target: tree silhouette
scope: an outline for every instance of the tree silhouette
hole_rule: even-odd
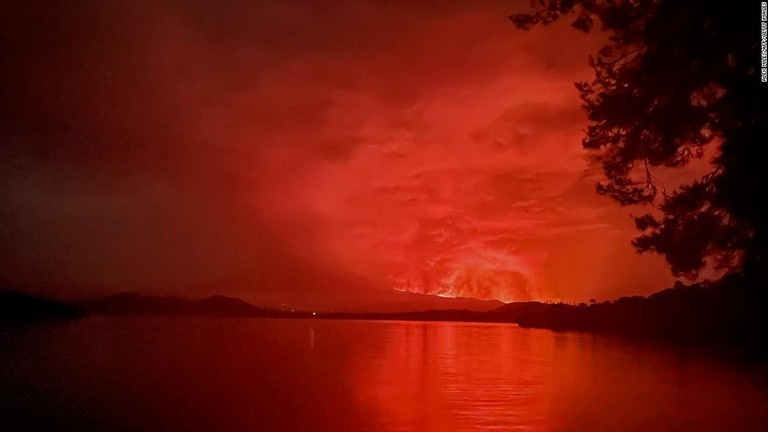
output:
[[[661,210],[634,218],[641,235],[632,241],[638,252],[656,252],[664,255],[674,274],[694,277],[706,265],[763,279],[767,223],[766,161],[760,156],[768,134],[767,83],[762,83],[760,73],[760,2],[708,2],[695,0],[541,0],[533,2],[532,12],[509,16],[517,27],[526,30],[537,24],[548,24],[568,15],[573,18],[572,27],[587,32],[598,24],[610,39],[589,61],[595,72],[593,81],[575,83],[590,121],[582,143],[602,164],[605,180],[597,184],[597,192],[611,197],[623,205],[652,205]],[[668,194],[653,173],[655,167],[681,167],[704,154],[704,145],[718,145],[713,172]]]

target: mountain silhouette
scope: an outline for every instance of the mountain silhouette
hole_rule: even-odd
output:
[[[0,290],[0,322],[32,321],[75,318],[84,315],[85,312],[73,305],[58,301],[8,290]]]
[[[170,296],[153,296],[130,292],[124,292],[99,298],[79,301],[74,304],[93,315],[151,316],[193,316],[226,317],[300,317],[308,314],[299,312],[289,312],[256,307],[240,299],[220,295],[216,295],[199,300],[193,300]]]
[[[751,280],[740,275],[731,275],[719,281],[698,283],[690,286],[680,284],[645,297],[635,296],[599,303],[577,305],[561,303],[523,302],[504,304],[491,310],[439,309],[404,312],[329,312],[287,311],[257,307],[240,299],[217,295],[198,300],[167,296],[151,296],[128,291],[94,299],[74,301],[68,303],[5,290],[0,292],[0,322],[73,318],[88,315],[180,317],[302,318],[325,319],[444,321],[515,323],[524,328],[541,328],[559,331],[580,331],[606,333],[687,344],[729,346],[754,354],[764,353],[768,326],[768,319],[764,313],[765,295],[750,286]]]

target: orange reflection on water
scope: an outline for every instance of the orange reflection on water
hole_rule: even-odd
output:
[[[521,329],[513,325],[461,323],[388,322],[380,325],[383,350],[360,358],[355,370],[350,372],[357,403],[375,415],[386,430],[400,431],[529,430],[537,431],[758,430],[768,425],[768,410],[759,400],[765,400],[766,394],[761,384],[745,380],[738,370],[684,353],[667,352],[650,346],[634,345],[592,335]]]
[[[0,396],[0,414],[1,430],[51,430],[170,431],[359,432],[514,430],[571,432],[722,431],[768,431],[768,371],[755,365],[721,361],[690,351],[674,350],[594,335],[524,329],[508,324],[331,320],[91,318],[0,332]]]
[[[360,386],[357,390],[360,403],[376,410],[384,423],[397,429],[417,428],[421,430],[458,430],[474,427],[508,429],[513,425],[524,425],[528,428],[543,429],[546,425],[547,399],[542,397],[554,357],[554,338],[546,331],[520,331],[513,325],[397,322],[391,325],[385,336],[388,342],[386,354],[357,370]]]

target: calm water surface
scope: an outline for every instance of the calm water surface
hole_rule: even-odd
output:
[[[523,329],[505,324],[235,319],[179,319],[91,318],[76,321],[0,331],[0,430],[211,431],[462,431],[467,430],[532,431],[768,431],[768,380],[762,370],[679,352],[589,335]]]

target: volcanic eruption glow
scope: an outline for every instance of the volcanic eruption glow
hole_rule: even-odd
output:
[[[425,263],[423,267],[393,278],[394,289],[410,292],[415,292],[446,297],[463,297],[483,299],[496,299],[504,302],[523,301],[546,298],[546,294],[536,270],[521,257],[500,251],[489,250],[481,252],[443,265],[437,266],[432,263]]]
[[[625,209],[593,192],[601,174],[579,145],[588,122],[573,83],[594,75],[586,58],[604,44],[604,35],[575,33],[565,20],[530,33],[516,30],[506,16],[528,5],[499,2],[440,2],[440,7],[427,7],[421,2],[358,2],[345,6],[313,2],[153,2],[80,2],[60,2],[52,9],[18,5],[0,13],[6,29],[48,29],[31,39],[22,32],[7,40],[9,65],[4,102],[7,128],[0,128],[8,157],[0,158],[0,193],[9,211],[0,212],[0,234],[9,258],[0,260],[0,272],[9,286],[54,286],[63,296],[136,289],[197,295],[213,291],[238,295],[256,303],[351,309],[385,296],[406,297],[390,290],[513,301],[563,298],[570,301],[651,292],[671,280],[662,257],[637,257],[628,241],[637,233]]]

